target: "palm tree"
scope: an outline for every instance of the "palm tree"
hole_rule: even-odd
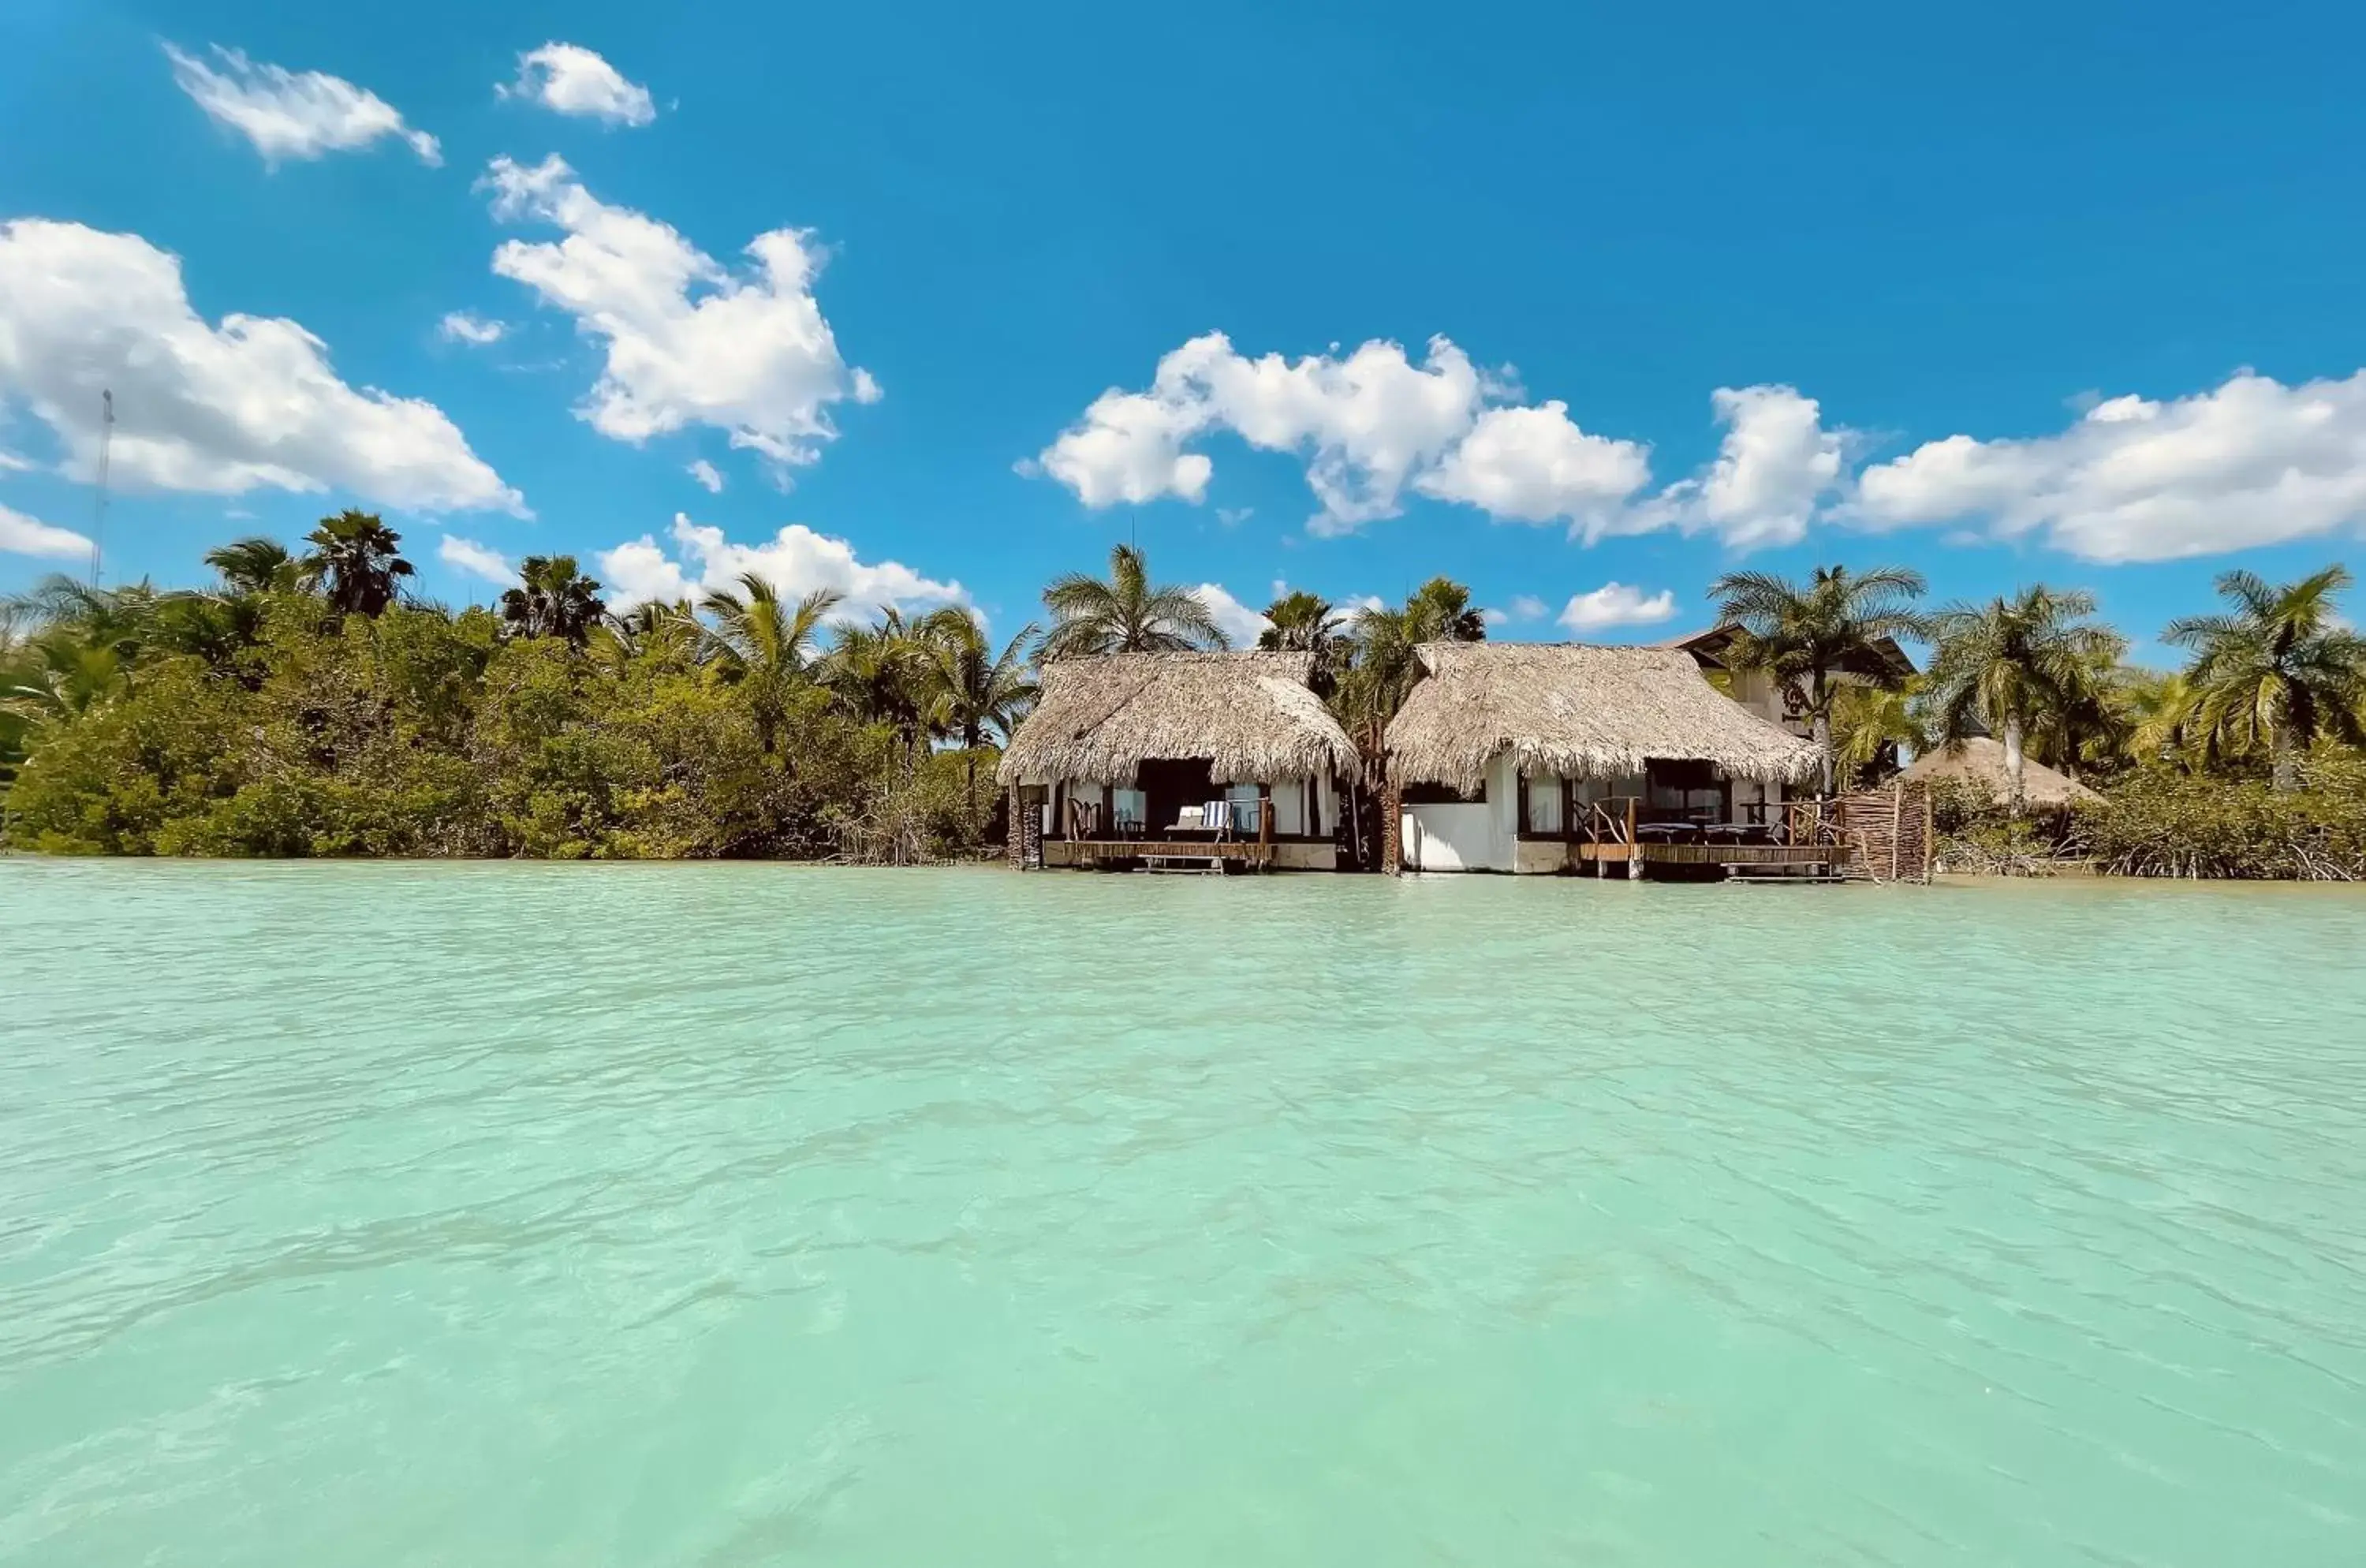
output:
[[[2030,733],[2067,715],[2101,705],[2096,670],[2111,668],[2124,644],[2113,631],[2090,622],[2097,602],[2087,591],[2056,591],[2038,584],[1984,606],[1953,605],[1932,622],[1937,644],[1929,676],[1929,704],[1942,742],[1952,745],[1982,731],[1995,736],[2004,748],[2011,812],[2020,816],[2025,800],[2025,745]]]
[[[1431,579],[1409,597],[1405,608],[1407,634],[1416,642],[1436,641],[1474,642],[1486,639],[1484,615],[1471,606],[1469,588],[1441,575]]]
[[[2164,631],[2165,642],[2191,649],[2195,655],[2185,674],[2196,695],[2195,724],[2213,752],[2250,750],[2263,743],[2270,758],[2274,789],[2287,792],[2300,787],[2299,757],[2319,736],[2329,734],[2356,744],[2362,739],[2358,707],[2366,692],[2366,639],[2345,628],[2337,618],[2337,596],[2352,583],[2349,571],[2337,564],[2291,584],[2272,585],[2246,570],[2230,571],[2217,579],[2217,592],[2232,607],[2232,614],[2179,619]]]
[[[693,667],[706,651],[709,636],[688,599],[671,602],[648,601],[623,614],[606,613],[590,639],[590,647],[610,674],[621,678],[633,659],[650,659],[674,670]]]
[[[1917,677],[1892,689],[1858,682],[1842,683],[1835,694],[1831,707],[1832,752],[1838,780],[1851,788],[1894,772],[1900,748],[1919,752],[1928,748],[1929,737],[1920,711],[1922,682]]]
[[[876,626],[846,625],[839,628],[831,649],[817,670],[819,678],[861,721],[888,725],[906,745],[907,757],[915,755],[929,728],[925,701],[920,690],[926,656],[916,630],[896,607],[885,607]]]
[[[598,581],[580,572],[575,557],[565,555],[552,557],[528,556],[521,565],[521,586],[504,591],[498,605],[501,619],[524,637],[557,637],[580,646],[605,613]]]
[[[307,581],[325,584],[330,604],[339,612],[376,618],[394,601],[397,579],[414,574],[411,564],[399,556],[400,536],[374,514],[350,510],[324,520],[306,539],[316,547],[299,565]]]
[[[959,742],[966,750],[966,802],[975,805],[976,752],[990,736],[1004,746],[1038,695],[1038,686],[1030,670],[1025,651],[1038,633],[1032,622],[1020,629],[997,656],[976,615],[965,607],[948,607],[925,617],[918,631],[925,660],[921,677],[928,721],[936,731]]]
[[[1107,581],[1081,573],[1064,574],[1046,588],[1042,598],[1054,621],[1038,653],[1045,660],[1116,652],[1165,652],[1225,649],[1230,643],[1204,603],[1190,589],[1150,584],[1144,556],[1131,546],[1120,545],[1112,550],[1110,576]]]
[[[1332,703],[1335,715],[1358,746],[1375,777],[1384,747],[1384,732],[1420,675],[1416,648],[1428,641],[1483,641],[1486,630],[1482,615],[1470,607],[1470,592],[1465,586],[1441,576],[1422,584],[1399,609],[1373,608],[1358,613],[1347,641],[1348,664]]]
[[[202,559],[220,575],[230,592],[242,595],[292,589],[298,586],[301,573],[299,564],[287,549],[275,539],[258,536],[240,539],[207,551]]]
[[[23,595],[0,602],[8,631],[0,640],[0,761],[13,773],[39,728],[87,712],[130,689],[133,663],[154,633],[160,596],[144,582],[109,591],[54,574]]]
[[[739,577],[738,590],[714,590],[705,596],[703,607],[715,623],[711,637],[715,664],[725,679],[738,684],[749,702],[763,750],[770,755],[775,750],[793,689],[809,680],[820,628],[844,596],[835,590],[818,589],[790,604],[768,580],[750,572]]]
[[[1909,603],[1928,591],[1922,575],[1906,568],[1881,568],[1859,575],[1836,566],[1817,568],[1804,585],[1764,572],[1733,572],[1719,577],[1708,589],[1721,621],[1738,628],[1725,657],[1734,669],[1763,671],[1800,704],[1810,721],[1814,739],[1824,754],[1822,789],[1831,794],[1836,772],[1831,749],[1831,707],[1840,672],[1887,669],[1878,643],[1894,637],[1924,635],[1927,622]],[[1886,675],[1874,683],[1891,683]]]
[[[2124,668],[2113,686],[2112,699],[2118,711],[2118,722],[2126,758],[2139,764],[2178,762],[2197,751],[2194,720],[2198,699],[2191,682],[2182,673]]]
[[[1264,612],[1268,626],[1258,637],[1257,647],[1265,650],[1326,654],[1340,641],[1346,623],[1330,602],[1301,589],[1275,599]]]
[[[2127,642],[2115,632],[2101,628],[2102,635],[2084,639],[2079,676],[2062,692],[2060,700],[2043,716],[2030,737],[2034,753],[2077,782],[2093,767],[2110,767],[2124,754],[2128,729],[2119,692],[2124,682],[2122,661]]]

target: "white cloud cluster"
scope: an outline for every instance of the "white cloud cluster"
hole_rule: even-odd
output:
[[[1222,585],[1214,582],[1203,582],[1191,591],[1208,610],[1211,617],[1235,648],[1252,647],[1271,624],[1266,615],[1238,600]]]
[[[93,549],[93,541],[83,535],[47,524],[0,504],[0,553],[12,553],[47,558],[70,559],[86,558]]]
[[[493,270],[535,290],[544,301],[572,315],[580,332],[606,344],[604,370],[579,412],[600,433],[635,444],[697,423],[725,430],[734,446],[756,450],[781,468],[811,462],[836,434],[828,408],[839,400],[875,401],[880,389],[867,372],[847,367],[811,288],[820,262],[806,233],[783,228],[758,235],[746,248],[755,265],[747,274],[727,271],[661,220],[599,201],[555,155],[532,167],[496,158],[485,177],[498,218],[546,223],[567,231],[556,242],[507,241],[494,253]]]
[[[1616,627],[1657,624],[1672,618],[1676,611],[1672,590],[1647,596],[1641,589],[1612,581],[1593,591],[1572,595],[1557,619],[1560,625],[1581,637]]]
[[[724,490],[726,482],[722,474],[715,466],[702,457],[689,464],[685,471],[710,493],[719,493]]]
[[[784,525],[769,544],[743,545],[728,542],[721,528],[699,524],[678,513],[670,529],[670,551],[649,534],[597,554],[595,559],[610,606],[621,612],[650,601],[672,602],[710,589],[733,588],[743,574],[755,573],[792,598],[826,587],[846,595],[841,615],[862,617],[884,608],[966,603],[969,595],[958,581],[937,581],[893,559],[874,564],[861,561],[849,541],[819,534],[802,525]]]
[[[2162,402],[2128,395],[2098,402],[2065,432],[2032,439],[1982,440],[1958,434],[1863,471],[1845,517],[1863,525],[1979,525],[2008,540],[2035,534],[2053,547],[2098,561],[2162,560],[2240,549],[2355,529],[2366,519],[2366,373],[2289,386],[2247,369],[2214,389]]]
[[[103,390],[112,390],[117,421],[110,469],[117,484],[227,495],[265,487],[302,492],[339,489],[382,506],[424,510],[524,507],[520,498],[470,448],[458,428],[433,403],[350,386],[334,375],[323,342],[292,321],[231,314],[211,326],[191,308],[177,258],[130,234],[107,233],[73,223],[26,218],[0,225],[0,409],[20,402],[51,428],[68,453],[68,472],[86,476],[96,465]]]
[[[473,346],[484,346],[499,342],[507,334],[509,328],[507,322],[479,317],[469,311],[455,310],[445,314],[438,323],[438,336],[445,341],[463,344]]]
[[[1718,463],[1704,474],[1644,498],[1651,477],[1648,446],[1586,431],[1571,419],[1566,402],[1519,403],[1507,378],[1483,373],[1448,338],[1433,338],[1419,366],[1398,344],[1375,339],[1346,355],[1245,358],[1220,333],[1192,339],[1160,360],[1148,390],[1108,389],[1025,470],[1047,473],[1092,508],[1173,496],[1196,503],[1205,499],[1213,462],[1190,446],[1211,433],[1229,430],[1257,448],[1302,454],[1320,509],[1309,523],[1316,534],[1338,534],[1401,512],[1404,491],[1473,506],[1503,520],[1561,523],[1586,538],[1667,527],[1712,530],[1740,548],[1797,536],[1819,495],[1838,480],[1844,435],[1822,430],[1815,403],[1786,388],[1719,389],[1714,407],[1728,429]]]
[[[499,96],[522,98],[565,115],[591,118],[610,125],[646,126],[656,118],[657,108],[648,89],[628,80],[596,51],[574,44],[554,40],[519,56],[519,73],[513,83],[496,87]]]
[[[1537,407],[1501,407],[1480,414],[1469,432],[1436,468],[1422,476],[1415,487],[1425,494],[1475,506],[1496,517],[1535,523],[1565,520],[1580,531],[1599,531],[1610,525],[1650,477],[1647,447],[1587,433],[1568,418],[1566,404],[1554,400]]]
[[[503,554],[477,541],[446,534],[442,537],[437,551],[439,561],[463,572],[505,587],[517,581],[517,570]]]
[[[1859,469],[1867,439],[1825,421],[1818,400],[1779,383],[1715,389],[1711,406],[1723,431],[1716,457],[1701,470],[1652,491],[1648,446],[1581,429],[1561,401],[1524,402],[1507,377],[1484,374],[1449,340],[1435,338],[1418,366],[1395,344],[1369,341],[1350,354],[1246,359],[1213,333],[1189,341],[1162,359],[1146,390],[1108,389],[1023,471],[1047,473],[1089,506],[1207,498],[1213,463],[1196,445],[1220,431],[1303,457],[1320,507],[1309,527],[1335,534],[1400,512],[1405,491],[1475,507],[1502,521],[1563,522],[1583,540],[1668,529],[1713,535],[1736,552],[1798,543],[1819,521],[1876,529],[1944,525],[2010,540],[2030,537],[2088,560],[2122,561],[2187,558],[2358,530],[2366,524],[2366,373],[2290,385],[2246,369],[2214,389],[2162,401],[2130,395],[2096,401],[2066,431],[2028,438],[1987,440],[1959,434]]]
[[[425,164],[441,165],[441,151],[435,137],[409,126],[400,112],[372,93],[341,78],[318,72],[293,73],[279,65],[253,62],[242,51],[214,45],[211,63],[168,42],[162,45],[171,62],[175,82],[211,118],[246,137],[269,165],[287,160],[317,160],[329,152],[362,149],[388,136],[404,141]]]
[[[1040,468],[1093,506],[1144,502],[1170,494],[1196,502],[1202,499],[1213,465],[1204,455],[1184,451],[1185,444],[1213,430],[1230,430],[1260,449],[1301,452],[1308,459],[1307,479],[1322,507],[1311,525],[1319,532],[1342,532],[1398,512],[1402,489],[1416,471],[1431,466],[1468,428],[1489,385],[1459,348],[1443,338],[1433,340],[1424,365],[1414,366],[1399,344],[1374,340],[1344,357],[1313,355],[1291,362],[1276,354],[1251,360],[1238,354],[1222,333],[1194,338],[1161,359],[1148,392],[1106,391],[1039,457]]]
[[[1820,506],[1842,482],[1847,452],[1856,439],[1851,432],[1826,430],[1818,402],[1787,386],[1763,385],[1741,389],[1718,388],[1712,394],[1712,407],[1726,430],[1717,457],[1704,474],[1673,484],[1633,516],[1644,528],[1671,523],[1687,532],[1711,530],[1736,551],[1794,543],[1804,537]],[[1606,532],[1639,531],[1631,525],[1607,527]]]

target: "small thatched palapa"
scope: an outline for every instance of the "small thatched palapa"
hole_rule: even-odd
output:
[[[1038,706],[1018,729],[1001,761],[997,778],[1006,786],[1029,780],[1067,780],[1096,784],[1128,784],[1145,761],[1206,759],[1215,784],[1271,782],[1351,773],[1358,759],[1345,733],[1307,685],[1313,657],[1301,652],[1121,654],[1058,660],[1043,669]]]
[[[1943,747],[1917,760],[1900,774],[1905,783],[1936,783],[1947,780],[1960,781],[1984,792],[1996,805],[2009,804],[2010,783],[2002,743],[1990,738],[1969,738],[1952,747]],[[2024,803],[2039,809],[2062,809],[2078,803],[2101,800],[2101,795],[2054,769],[2024,757],[2023,768]]]
[[[1817,773],[1820,755],[1815,745],[1757,716],[1708,685],[1693,656],[1683,649],[1565,644],[1433,643],[1417,649],[1428,677],[1415,686],[1386,733],[1392,773],[1401,783],[1437,783],[1470,793],[1479,789],[1492,760],[1508,748],[1523,773],[1579,777],[1634,776],[1644,773],[1647,761],[1706,761],[1735,778],[1795,784]]]

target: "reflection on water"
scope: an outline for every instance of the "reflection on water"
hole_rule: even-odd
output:
[[[0,1562],[1342,1564],[2360,1562],[2366,1516],[2366,897],[2308,891],[2088,886],[1831,890],[1469,880],[1110,878],[710,866],[238,866],[0,862]]]

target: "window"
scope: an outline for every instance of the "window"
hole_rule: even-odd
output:
[[[1483,780],[1480,788],[1476,793],[1466,794],[1444,784],[1433,783],[1409,783],[1403,786],[1401,797],[1403,804],[1408,806],[1432,805],[1484,804],[1486,797]]]

